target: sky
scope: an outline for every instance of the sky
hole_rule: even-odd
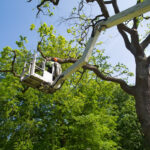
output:
[[[16,47],[15,42],[17,40],[19,40],[19,35],[27,36],[28,38],[29,44],[32,44],[28,47],[31,47],[32,49],[32,45],[33,43],[33,47],[38,43],[34,42],[38,39],[38,35],[33,32],[32,33],[29,29],[31,24],[35,24],[38,28],[41,23],[45,22],[49,25],[52,24],[57,27],[56,28],[59,34],[60,33],[61,34],[63,30],[64,27],[62,25],[60,30],[59,28],[58,23],[52,16],[52,18],[41,15],[37,18],[36,15],[37,12],[36,5],[38,1],[37,0],[33,0],[33,2],[31,3],[27,3],[26,0],[4,0],[3,2],[2,0],[2,5],[0,7],[0,49],[8,45],[12,47]],[[64,15],[69,13],[69,9],[65,9],[62,13],[61,10],[58,6],[57,13],[57,17],[58,17],[61,15],[59,14]],[[70,3],[69,0],[66,6],[69,6]]]
[[[0,52],[5,46],[9,46],[13,48],[17,48],[16,47],[15,41],[19,40],[19,35],[21,35],[26,36],[29,42],[28,41],[27,48],[35,51],[36,47],[38,38],[39,38],[37,33],[29,30],[31,24],[35,24],[37,28],[38,27],[39,27],[41,23],[45,22],[49,25],[53,24],[55,28],[57,32],[57,33],[63,35],[66,39],[70,38],[66,32],[67,27],[68,28],[67,24],[61,24],[60,26],[59,22],[60,17],[69,16],[70,13],[73,7],[77,4],[77,0],[60,0],[59,6],[55,8],[54,16],[52,17],[45,16],[41,14],[37,18],[36,15],[37,12],[36,5],[39,0],[35,0],[31,3],[27,3],[26,0],[4,0],[1,2],[0,9]],[[99,40],[103,41],[103,43],[100,48],[101,49],[105,49],[105,54],[109,56],[110,56],[110,63],[115,64],[119,62],[123,63],[128,67],[130,71],[135,72],[135,66],[134,59],[131,54],[127,51],[124,45],[124,43],[122,39],[117,31],[115,27],[112,28],[107,30],[105,34],[101,34],[99,38]],[[128,8],[132,6],[136,3],[136,0],[119,0],[118,3],[119,1],[120,10],[123,10]],[[99,7],[95,7],[94,11],[97,12],[99,11]],[[132,77],[129,82],[134,84],[134,80]],[[112,11],[111,7],[110,6],[109,9],[111,13]]]

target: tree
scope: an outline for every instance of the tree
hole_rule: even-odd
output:
[[[129,86],[124,80],[116,78],[109,76],[106,74],[102,73],[96,65],[87,64],[83,66],[84,71],[85,70],[90,70],[94,72],[97,76],[103,80],[110,81],[120,84],[121,88],[126,92],[131,95],[134,96],[136,103],[136,109],[137,115],[142,126],[142,127],[144,134],[150,144],[150,85],[149,87],[150,82],[149,71],[150,57],[146,57],[145,50],[148,45],[149,45],[150,41],[150,37],[149,33],[148,35],[141,43],[140,41],[138,31],[139,24],[142,18],[143,19],[147,19],[147,17],[141,16],[139,17],[133,18],[132,22],[132,26],[126,25],[123,23],[118,25],[117,27],[119,32],[123,38],[125,43],[126,48],[130,51],[133,56],[134,56],[136,65],[136,82],[135,86]],[[83,32],[81,34],[81,38],[79,41],[83,46],[84,38],[87,34],[87,32],[85,32],[85,29],[89,29],[90,27],[94,28],[97,23],[98,22],[102,20],[106,20],[110,15],[108,10],[106,6],[112,4],[113,7],[116,14],[119,13],[119,9],[116,0],[107,1],[99,0],[86,0],[87,3],[93,2],[97,2],[97,3],[100,8],[100,12],[101,14],[97,16],[93,19],[88,19],[84,16],[82,16],[78,13],[77,14],[79,19],[85,21],[83,22],[87,22],[87,24],[79,24],[82,25]],[[16,51],[12,51],[14,55],[11,55],[13,62],[7,67],[12,68],[7,70],[2,68],[0,72],[9,72],[13,73],[14,76],[18,76],[17,75],[14,68],[14,64],[16,57]],[[67,59],[58,58],[58,62],[61,63],[73,63],[77,61],[77,58],[65,58]],[[43,57],[47,59],[47,60],[51,60],[53,58],[46,55],[44,55],[44,54],[40,47],[45,41],[46,43],[45,39],[41,39],[43,40],[38,43],[38,51],[40,51]],[[39,3],[38,8],[41,12],[41,7],[47,2],[49,2],[49,0],[42,0],[40,4]],[[77,11],[80,12],[84,6],[84,2],[85,1],[81,0],[79,11]],[[50,2],[56,3],[58,6],[58,1],[54,1],[50,0]],[[137,3],[141,3],[142,1],[143,0],[138,0]],[[29,0],[30,3],[33,0]]]
[[[126,48],[130,51],[133,56],[134,56],[136,65],[136,82],[135,86],[131,86],[127,85],[125,81],[118,79],[106,76],[101,73],[96,66],[92,66],[88,64],[83,67],[85,69],[91,70],[92,71],[99,77],[104,80],[111,81],[118,83],[119,83],[122,89],[129,94],[133,95],[136,101],[136,109],[139,120],[142,126],[142,127],[144,134],[150,144],[150,88],[149,83],[150,85],[149,76],[149,71],[150,57],[146,57],[145,50],[148,45],[149,45],[150,41],[150,35],[148,34],[146,38],[141,42],[140,41],[138,31],[139,24],[142,19],[148,19],[148,17],[144,17],[142,14],[142,16],[134,18],[133,18],[132,22],[132,26],[126,25],[123,23],[117,25],[118,30],[124,40]],[[117,0],[106,1],[100,0],[86,0],[87,3],[93,2],[97,2],[101,10],[101,15],[96,16],[94,19],[86,19],[80,15],[79,11],[80,12],[84,6],[84,2],[85,1],[81,0],[80,5],[82,7],[79,7],[78,14],[79,19],[83,19],[85,23],[90,21],[90,23],[83,29],[88,29],[96,25],[96,23],[104,19],[107,19],[110,15],[108,10],[106,6],[112,4],[114,10],[116,14],[120,12],[117,4]],[[141,3],[144,1],[142,0],[138,0],[137,3]],[[68,60],[63,60],[64,61],[69,63],[72,59]],[[44,3],[48,1],[46,0],[42,1],[40,3]],[[59,62],[62,62],[62,60],[59,60]],[[83,38],[85,36],[82,36],[82,40]],[[103,19],[100,18],[103,17]]]

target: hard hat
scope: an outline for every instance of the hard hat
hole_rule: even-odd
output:
[[[53,61],[57,62],[59,60],[55,57],[54,56]]]

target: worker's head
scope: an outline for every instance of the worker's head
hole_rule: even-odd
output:
[[[59,61],[58,60],[55,56],[52,60],[55,62]]]

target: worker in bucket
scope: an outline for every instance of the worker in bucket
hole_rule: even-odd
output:
[[[57,62],[59,60],[57,58],[53,58],[52,60],[46,63],[47,70],[48,72],[53,74],[53,80],[54,80],[62,73],[62,69],[60,64]]]

